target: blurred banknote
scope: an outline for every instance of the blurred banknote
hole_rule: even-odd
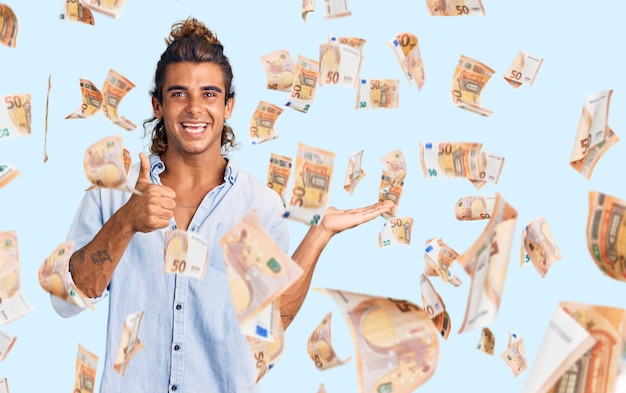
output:
[[[291,89],[291,94],[285,105],[306,114],[314,100],[319,77],[319,62],[299,55],[297,59],[295,70],[295,77]]]
[[[354,190],[357,185],[366,175],[362,168],[362,157],[365,150],[360,150],[355,152],[350,155],[345,178],[344,183],[344,189],[351,195],[353,194]]]
[[[448,337],[451,330],[451,322],[449,314],[446,310],[445,305],[441,297],[425,274],[421,274],[420,279],[420,283],[423,307],[430,317],[437,330],[439,330],[442,337],[447,340]]]
[[[356,109],[377,109],[381,108],[385,109],[394,108],[398,108],[399,102],[399,80],[383,79],[361,79],[358,88],[356,105]]]
[[[403,189],[404,182],[394,180],[394,175],[387,171],[383,171],[381,177],[381,181],[379,185],[378,201],[381,202],[387,200],[391,200],[394,202],[394,206],[387,212],[381,214],[382,218],[388,219],[395,217],[400,199]]]
[[[537,57],[522,50],[518,53],[513,62],[505,74],[504,79],[515,88],[517,88],[523,84],[532,85],[539,70],[543,62],[543,58]]]
[[[11,164],[7,163],[0,163],[0,188],[1,188],[17,177],[21,172]]]
[[[278,138],[279,134],[274,128],[275,123],[279,116],[284,111],[280,107],[265,101],[260,101],[252,117],[250,124],[249,132],[251,144],[258,144]]]
[[[507,347],[500,355],[501,359],[503,359],[513,373],[515,377],[527,369],[527,364],[525,350],[522,338],[517,333],[509,332]]]
[[[290,199],[285,212],[285,217],[291,219],[302,222],[308,225],[318,225],[326,211],[329,201],[329,195],[331,184],[334,163],[335,153],[299,143],[295,161],[294,180]]]
[[[424,383],[434,374],[439,356],[438,333],[426,312],[420,307],[406,300],[387,298],[325,288],[314,288],[329,296],[336,302],[349,325],[354,345],[357,364],[359,392],[411,392]]]
[[[138,337],[138,333],[140,324],[144,311],[130,314],[126,317],[120,338],[117,352],[114,364],[114,369],[124,378],[125,370],[129,362],[139,350],[143,349],[143,344]]]
[[[277,154],[271,152],[268,173],[268,187],[272,189],[278,193],[285,204],[285,195],[291,171],[292,164],[292,160],[290,157]]]
[[[363,57],[362,51],[365,40],[360,38],[340,37],[331,36],[326,44],[320,45],[320,55],[319,59],[320,73],[319,85],[337,85],[351,88],[355,88],[359,79],[361,64]]]
[[[194,232],[179,230],[167,230],[165,233],[165,246],[164,273],[170,273],[187,275],[202,280],[204,277],[208,260],[208,247],[206,242],[203,237]]]
[[[329,19],[341,17],[346,17],[351,15],[351,12],[348,0],[323,0],[323,15],[324,19]]]
[[[90,117],[99,112],[102,106],[103,96],[99,89],[89,80],[80,78],[80,85],[83,103],[79,109],[65,117],[65,119],[85,118]]]
[[[453,16],[476,15],[485,15],[485,13],[481,0],[426,0],[429,15],[434,16]]]
[[[0,393],[9,393],[8,379],[5,377],[6,378],[0,379]]]
[[[302,20],[306,22],[307,13],[315,11],[315,0],[302,0]]]
[[[458,220],[476,220],[489,219],[494,208],[496,197],[472,196],[466,196],[468,197],[463,197],[458,200],[455,206],[455,215]]]
[[[345,364],[352,358],[350,357],[343,360],[339,359],[332,345],[331,334],[331,328],[332,312],[328,312],[310,336],[307,343],[307,350],[310,357],[319,370],[324,370]]]
[[[318,392],[316,393],[327,393],[327,391],[324,384],[322,383],[318,389]]]
[[[3,96],[4,104],[0,106],[0,142],[16,137],[23,136],[31,136],[31,95],[27,93],[25,94],[15,94]]]
[[[457,259],[472,279],[465,316],[459,333],[468,331],[489,324],[496,319],[501,299],[507,272],[510,253],[518,212],[503,199],[500,194],[496,193],[496,201],[491,218],[479,238],[462,254]]]
[[[91,25],[95,25],[95,21],[92,13],[89,8],[83,5],[81,1],[77,0],[63,0],[63,7],[59,19],[63,21],[78,22],[87,24]]]
[[[47,150],[48,123],[49,106],[49,102],[50,92],[52,87],[51,82],[51,74],[49,74],[47,88],[46,102],[44,120],[44,157],[43,162],[46,163],[48,159]]]
[[[10,47],[16,47],[16,42],[18,30],[18,21],[16,16],[12,9],[8,5],[0,3],[0,41],[1,43]]]
[[[484,116],[489,116],[494,112],[482,107],[481,101],[481,95],[485,86],[495,71],[478,61],[461,54],[461,56],[455,69],[452,81],[451,93],[452,101],[457,107],[465,109]]]
[[[476,189],[480,188],[488,182],[497,184],[504,162],[504,157],[484,151],[481,152],[482,147],[482,143],[468,142],[420,142],[420,158],[425,179],[426,178],[455,178],[459,177],[469,179]]]
[[[450,266],[460,255],[453,249],[443,242],[442,238],[434,238],[426,240],[424,257],[425,263],[424,273],[428,276],[439,276],[444,283],[449,283],[456,287],[460,286],[462,282],[452,271]]]
[[[271,341],[261,339],[256,336],[246,336],[250,348],[254,359],[256,374],[256,382],[258,383],[261,378],[278,362],[284,350],[284,330],[281,323],[277,328],[277,338]]]
[[[273,90],[285,91],[290,92],[296,73],[296,66],[287,50],[277,50],[261,57],[266,72],[267,80],[267,88]]]
[[[554,263],[562,258],[558,247],[555,241],[552,233],[544,217],[539,217],[523,228],[521,239],[521,266],[525,266],[527,263],[531,262],[542,277],[545,277],[547,272]]]
[[[136,125],[124,117],[118,115],[118,107],[121,101],[128,92],[136,86],[125,77],[113,69],[110,69],[105,80],[102,92],[90,81],[86,79],[80,79],[80,84],[83,103],[79,109],[65,117],[65,119],[87,118],[92,116],[102,110],[106,118],[110,120],[115,124],[123,128],[128,131],[135,129]]]
[[[8,334],[2,331],[0,331],[0,362],[3,362],[6,358],[6,357],[12,348],[16,340],[16,337]]]
[[[626,281],[626,201],[617,198],[597,191],[590,191],[588,195],[589,199],[589,206],[586,233],[588,249],[594,261],[600,270],[611,278],[621,281]]]
[[[391,40],[387,42],[394,52],[402,70],[409,83],[412,84],[415,82],[419,91],[423,87],[425,76],[423,63],[420,50],[419,51],[418,38],[413,33],[407,32],[402,32],[397,35]]]
[[[105,137],[89,147],[84,154],[84,171],[89,181],[93,184],[89,189],[99,187],[116,189],[133,192],[133,188],[128,184],[128,176],[132,162],[129,151],[123,147],[123,137],[119,135]]]
[[[269,341],[273,341],[278,340],[281,333],[279,331],[282,327],[279,303],[279,299],[276,299],[262,310],[245,325],[241,327],[242,333],[247,336],[255,337],[262,340]]]
[[[609,148],[619,141],[619,137],[615,134],[608,124],[608,115],[611,96],[613,90],[607,90],[591,94],[586,97],[579,122],[576,137],[570,159],[570,165],[576,170],[589,180],[597,162]]]
[[[495,337],[492,331],[487,327],[483,327],[478,345],[477,344],[477,349],[485,353],[493,356],[495,352]]]
[[[68,284],[66,277],[69,262],[74,246],[73,242],[64,242],[59,245],[45,260],[39,268],[38,273],[39,283],[44,290],[59,298],[82,308],[88,308],[92,311],[94,308],[89,299],[73,284]]]
[[[407,166],[406,161],[402,152],[399,148],[388,153],[380,159],[386,167],[388,173],[390,177],[390,182],[393,183],[403,182],[406,176],[407,170]]]
[[[413,220],[411,217],[392,217],[387,219],[382,228],[378,236],[379,249],[401,245],[409,245],[411,240],[411,236]]]
[[[98,356],[91,352],[81,345],[79,343],[76,361],[76,369],[74,387],[74,392],[87,393],[93,393],[95,390],[96,375]]]
[[[240,328],[244,326],[273,301],[279,297],[304,271],[275,243],[255,210],[251,210],[221,238],[220,242],[223,253],[227,276]]]
[[[573,302],[560,302],[549,323],[522,392],[527,393],[545,392],[550,393],[567,392],[569,387],[580,386],[583,392],[604,393],[614,393],[623,392],[615,389],[618,373],[621,369],[626,333],[626,309]]]
[[[125,4],[126,0],[80,0],[83,4],[95,11],[106,15],[115,18],[119,17],[123,8]]]
[[[0,232],[0,323],[7,324],[29,313],[33,308],[26,299],[23,294],[21,284],[20,264],[18,251],[17,232],[13,230]]]
[[[118,107],[122,99],[129,91],[135,87],[134,83],[133,83],[121,74],[112,69],[110,69],[105,80],[102,91],[103,99],[102,109],[106,118],[110,120],[115,124],[123,128],[128,131],[135,129],[136,125],[124,117],[118,114]]]

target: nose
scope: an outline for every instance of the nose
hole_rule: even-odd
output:
[[[201,98],[194,95],[190,95],[187,103],[187,107],[186,109],[188,113],[192,114],[196,114],[201,112],[202,108]]]

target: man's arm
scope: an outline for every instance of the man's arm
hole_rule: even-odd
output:
[[[319,225],[311,226],[292,256],[293,260],[303,269],[303,273],[280,297],[281,320],[285,330],[293,319],[300,308],[308,292],[316,264],[323,250],[334,235],[348,229],[369,221],[382,214],[389,211],[394,205],[393,201],[387,200],[361,208],[346,210],[339,210],[332,207],[328,208]]]
[[[154,184],[150,180],[150,165],[148,157],[140,152],[141,165],[135,189],[139,192],[134,193],[126,203],[112,215],[90,242],[72,254],[69,263],[69,270],[76,285],[86,296],[93,298],[101,295],[108,285],[112,277],[113,273],[132,238],[138,232],[150,232],[167,226],[173,214],[175,192],[170,188]]]

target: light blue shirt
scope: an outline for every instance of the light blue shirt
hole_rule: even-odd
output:
[[[109,295],[109,309],[104,370],[100,386],[100,393],[130,392],[137,393],[257,392],[255,382],[256,370],[246,337],[241,333],[233,304],[220,245],[220,238],[251,210],[255,209],[276,242],[284,251],[288,251],[288,225],[283,216],[284,208],[280,195],[239,168],[235,161],[229,160],[225,171],[224,182],[206,195],[188,227],[188,231],[196,232],[207,241],[209,252],[208,267],[202,280],[190,276],[164,273],[164,232],[176,228],[173,218],[169,227],[152,232],[135,234],[124,253],[102,298]],[[82,201],[66,239],[74,242],[74,252],[90,242],[103,225],[129,198],[130,193],[102,188],[88,191]],[[137,337],[144,345],[128,363],[123,379],[113,367],[125,319],[128,314],[144,311]],[[61,316],[69,317],[83,310],[52,295],[52,305]],[[150,155],[152,183],[160,184],[159,175],[166,168],[158,156]],[[139,164],[134,164],[128,184],[135,184],[138,174]]]

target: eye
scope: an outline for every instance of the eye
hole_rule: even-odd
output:
[[[173,92],[172,92],[171,96],[174,97],[184,97],[186,95],[184,91],[175,91]]]
[[[207,91],[205,94],[206,97],[215,97],[217,96],[215,92],[211,91]]]

